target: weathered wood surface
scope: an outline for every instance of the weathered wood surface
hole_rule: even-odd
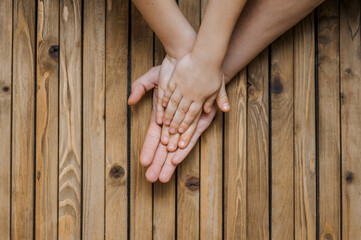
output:
[[[360,188],[361,124],[361,71],[360,2],[356,0],[328,0],[314,12],[277,40],[234,78],[227,88],[231,103],[231,113],[218,112],[216,118],[168,184],[146,182],[144,175],[146,169],[139,164],[139,155],[150,119],[152,96],[150,91],[136,107],[128,108],[126,101],[132,83],[154,65],[160,64],[165,54],[163,47],[134,6],[127,0],[90,1],[72,0],[5,0],[0,2],[0,213],[0,239],[6,239],[270,239],[358,239],[361,234]],[[178,0],[179,7],[194,28],[198,31],[207,0]]]

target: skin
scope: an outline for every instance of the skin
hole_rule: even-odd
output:
[[[239,15],[244,7],[246,0],[209,0],[201,26],[192,51],[188,53],[178,61],[165,90],[162,83],[159,91],[159,95],[157,113],[157,122],[170,126],[170,133],[174,134],[178,131],[181,133],[185,132],[191,124],[202,113],[202,106],[206,112],[210,112],[212,106],[220,90],[225,84],[225,78],[222,68],[222,64],[230,38]],[[229,111],[230,107],[228,100],[221,107],[222,110]],[[164,114],[162,107],[166,108]],[[162,134],[162,139],[166,137]]]
[[[277,0],[273,1],[261,0],[254,0],[248,2],[234,29],[222,68],[224,73],[226,83],[247,64],[275,39],[302,19],[324,1],[322,0],[306,0],[302,1],[294,0]],[[156,122],[155,106],[153,108],[152,117],[140,157],[140,161],[143,166],[148,167],[146,174],[147,180],[151,182],[159,181],[164,183],[169,181],[175,170],[177,165],[182,162],[194,146],[202,133],[211,123],[216,113],[214,106],[209,113],[202,113],[198,122],[193,122],[193,136],[188,132],[175,136],[186,142],[185,148],[179,148],[174,152],[168,151],[166,146],[160,142],[162,128]],[[128,104],[133,105],[140,101],[145,92],[154,88],[154,92],[153,107],[157,104],[159,73],[162,67],[171,72],[175,65],[163,65],[154,67],[135,82],[132,86],[132,92],[129,99]],[[222,104],[222,99],[219,100],[218,106]]]

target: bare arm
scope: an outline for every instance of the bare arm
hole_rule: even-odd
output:
[[[185,18],[176,4],[175,0],[133,0],[133,2],[161,41],[167,53],[172,57],[178,59],[187,53],[192,49],[196,37],[196,33],[194,30]]]

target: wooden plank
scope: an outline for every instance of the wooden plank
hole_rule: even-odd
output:
[[[294,27],[294,165],[295,217],[295,239],[316,239],[316,132],[315,123],[316,119],[315,110],[315,49],[314,22],[314,15],[312,13]]]
[[[230,101],[231,111],[225,114],[224,134],[226,139],[224,143],[224,170],[225,174],[224,179],[224,222],[224,235],[226,240],[236,239],[245,240],[247,236],[247,142],[247,81],[246,70],[242,70],[227,86],[227,93]]]
[[[149,92],[136,106],[132,107],[131,130],[131,180],[130,231],[130,239],[152,239],[152,184],[146,181],[145,174],[146,169],[140,165],[139,158],[143,143],[149,124],[152,106],[152,94]],[[153,33],[135,6],[132,3],[131,8],[131,81],[133,82],[149,70],[153,65]]]
[[[212,124],[201,136],[201,148],[200,179],[201,179],[200,186],[200,239],[222,239],[222,180],[223,142],[223,113],[218,109]],[[203,18],[208,0],[201,0],[201,18]]]
[[[81,182],[82,177],[81,170],[82,158],[81,153],[82,149],[81,144],[81,134],[82,118],[81,113],[82,97],[81,52],[81,35],[82,31],[81,18],[81,10],[82,8],[80,0],[65,0],[60,2],[60,48],[59,99],[59,197],[59,204],[58,235],[59,239],[80,239],[81,231]]]
[[[83,215],[82,224],[83,238],[88,239],[104,239],[105,221],[104,217],[105,215],[104,203],[105,197],[105,104],[105,1],[90,0],[84,2],[84,9],[83,70]]]
[[[293,158],[294,154],[293,147],[294,128],[293,124],[294,120],[293,111],[293,30],[290,30],[273,44],[271,48],[271,121],[272,134],[271,138],[272,144],[271,154],[272,160],[272,221],[272,239],[294,239],[294,171],[293,166],[294,162]]]
[[[328,0],[318,8],[318,92],[319,96],[318,101],[319,108],[318,115],[319,126],[318,130],[319,146],[319,219],[320,227],[319,231],[320,239],[326,240],[329,239],[341,239],[340,208],[341,200],[340,183],[340,111],[339,96],[340,92],[339,67],[339,0]]]
[[[184,161],[178,166],[177,193],[177,239],[199,239],[199,187],[200,183],[199,176],[199,143],[197,143]],[[198,31],[200,23],[200,1],[188,0],[179,0],[179,7],[182,12],[188,21],[195,30]]]
[[[158,240],[167,239],[175,239],[175,207],[176,195],[175,188],[176,184],[174,175],[169,182],[164,184],[159,182],[154,183],[153,188],[153,239],[160,239]],[[155,36],[154,53],[154,65],[160,65],[165,57],[166,53],[159,39]]]
[[[268,60],[268,52],[266,49],[248,66],[248,86],[247,91],[248,95],[247,132],[247,239],[269,239],[269,149],[269,104],[268,83],[269,79]]]
[[[12,14],[13,12],[11,0],[0,1],[0,64],[2,67],[0,73],[0,137],[1,135],[0,144],[0,177],[1,181],[0,186],[0,239],[9,240],[10,238],[10,227],[11,205],[11,112],[12,82],[11,78],[12,74]]]
[[[34,235],[33,228],[34,220],[34,125],[35,79],[35,15],[36,17],[35,1],[28,1],[14,0],[13,51],[13,91],[12,154],[12,200],[11,235],[13,239],[32,239]]]
[[[360,106],[361,94],[361,49],[360,22],[361,4],[359,0],[341,0],[340,17],[340,64],[341,86],[341,131],[342,153],[342,239],[358,239],[360,235],[361,224],[360,220],[361,216],[361,210],[360,206],[361,196],[361,164],[360,166],[361,150],[360,146],[361,138],[361,110]]]
[[[106,226],[105,233],[106,239],[127,239],[127,142],[127,80],[128,40],[129,2],[125,0],[112,0],[107,2],[106,23],[106,187],[106,207],[105,218]]]
[[[52,0],[50,1],[38,1],[37,18],[37,88],[36,102],[37,104],[36,111],[36,192],[35,219],[36,223],[35,228],[35,234],[37,239],[57,239],[58,207],[58,110],[58,88],[59,84],[58,79],[59,37],[59,0]]]

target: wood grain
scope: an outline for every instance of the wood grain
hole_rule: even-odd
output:
[[[11,233],[12,239],[32,239],[34,235],[33,229],[34,225],[34,137],[35,132],[34,130],[35,124],[34,120],[35,96],[35,28],[36,8],[35,10],[36,1],[29,1],[17,0],[13,3],[14,8],[13,39],[13,87],[12,140],[12,202]]]
[[[294,136],[293,93],[294,89],[293,78],[293,30],[290,30],[271,45],[271,122],[271,135],[272,179],[272,237],[274,239],[294,239],[294,151],[293,140]]]
[[[142,147],[149,123],[151,114],[152,100],[151,92],[148,92],[144,98],[136,106],[132,107],[131,116],[131,180],[130,232],[130,239],[134,240],[139,239],[152,239],[152,184],[146,181],[145,174],[145,169],[140,165],[139,158]],[[133,82],[149,70],[153,65],[153,33],[134,5],[132,3],[131,8],[131,81]]]
[[[177,239],[199,239],[199,188],[200,184],[199,173],[199,143],[197,143],[184,161],[178,166],[177,193]],[[179,8],[193,28],[197,31],[199,29],[200,21],[200,1],[190,0],[179,0]]]
[[[105,110],[105,1],[90,0],[84,2],[84,17],[83,62],[83,164],[83,219],[82,224],[83,238],[88,239],[95,239],[99,240],[104,239],[105,221],[105,206],[104,202],[105,198]]]
[[[334,239],[341,239],[340,208],[341,200],[340,181],[340,108],[339,97],[340,93],[339,66],[339,0],[328,0],[318,8],[318,79],[319,109],[318,113],[319,119],[318,135],[319,139],[319,219],[320,227],[319,234],[321,240]]]
[[[174,175],[169,182],[165,184],[160,182],[159,181],[153,184],[153,239],[160,239],[158,240],[167,239],[171,240],[175,238],[175,216],[176,208],[175,210],[176,194],[175,190],[176,184],[176,179]],[[159,39],[155,35],[154,52],[154,65],[160,65],[165,57],[166,53]]]
[[[224,145],[224,172],[226,173],[224,176],[224,228],[224,239],[238,239],[243,240],[247,239],[247,77],[246,70],[242,70],[227,86],[227,93],[230,101],[231,111],[225,114],[224,135],[225,140]]]
[[[59,50],[59,0],[43,1],[38,0],[37,19],[37,69],[36,122],[36,177],[35,234],[37,239],[56,239],[58,235],[57,233],[58,211],[58,116],[58,88],[59,84],[58,80],[59,72],[58,66]]]
[[[222,181],[223,141],[222,137],[223,133],[223,114],[218,108],[214,121],[201,136],[201,148],[200,179],[201,179],[200,186],[200,239],[222,239]],[[203,18],[208,0],[201,0],[201,18]]]
[[[269,151],[269,112],[268,101],[269,97],[268,90],[269,75],[268,64],[268,51],[264,50],[248,67],[248,71],[247,94],[248,98],[247,115],[247,239],[268,239],[269,237]]]
[[[82,6],[80,0],[64,0],[60,2],[60,46],[59,95],[59,195],[59,200],[58,239],[80,239],[81,231],[81,205],[82,157],[81,153],[82,149],[82,117],[81,113],[82,99],[82,68],[81,55],[82,43],[81,39],[82,29],[81,21],[82,13]]]
[[[127,233],[127,153],[127,82],[128,40],[129,2],[125,0],[112,0],[107,2],[106,21],[106,111],[106,184],[105,188],[106,194],[106,205],[105,220],[106,224],[105,233],[106,239],[127,239]]]
[[[295,239],[316,239],[316,130],[315,125],[316,121],[315,104],[315,54],[314,15],[312,13],[294,27],[294,165],[295,219]]]
[[[341,86],[341,128],[342,156],[342,239],[356,239],[360,238],[361,221],[360,223],[361,211],[360,205],[361,197],[361,164],[360,166],[361,150],[360,146],[361,140],[361,109],[359,104],[361,99],[361,44],[360,23],[361,3],[357,0],[341,0],[340,17],[340,64]]]
[[[0,177],[1,181],[0,186],[0,239],[9,240],[10,238],[11,195],[11,108],[12,86],[12,16],[13,12],[12,5],[12,1],[8,0],[0,1],[0,64],[2,67],[0,73],[0,153]]]

